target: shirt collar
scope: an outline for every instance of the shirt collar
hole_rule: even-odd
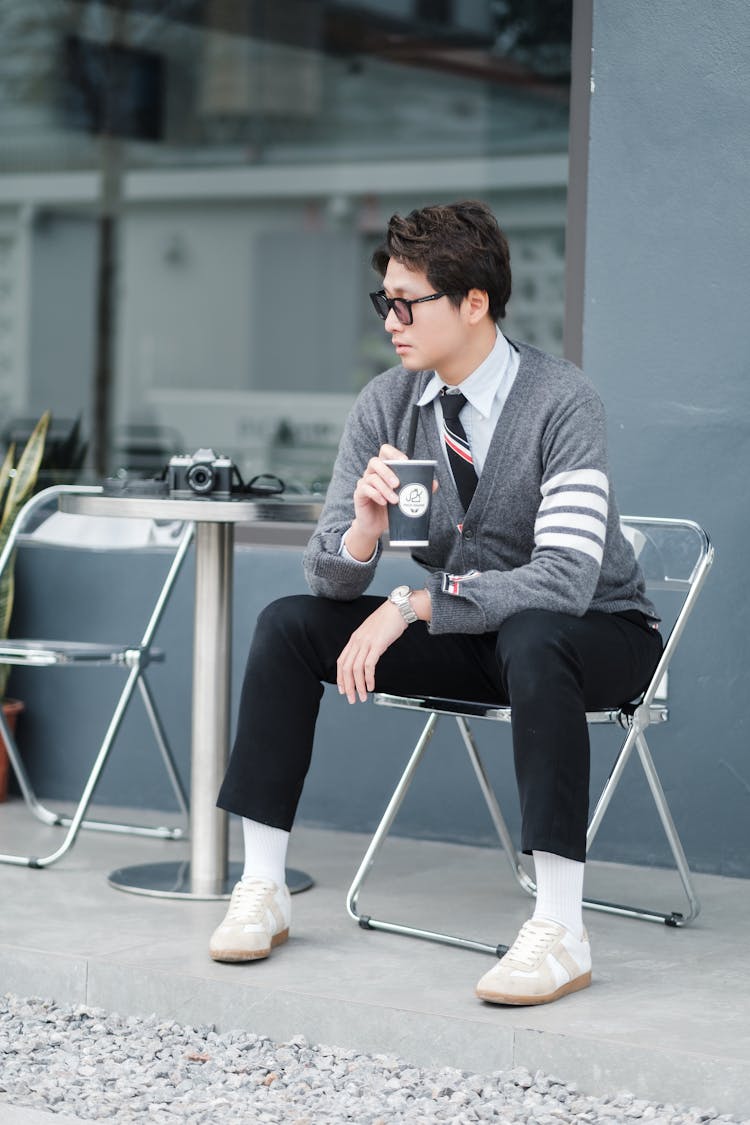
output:
[[[486,419],[490,416],[493,401],[499,388],[510,358],[510,345],[500,330],[497,328],[497,338],[492,350],[481,364],[465,379],[461,382],[458,388],[465,396],[468,402]],[[431,378],[417,403],[420,407],[434,400],[445,385],[436,371]]]

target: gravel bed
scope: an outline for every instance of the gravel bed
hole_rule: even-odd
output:
[[[574,1085],[520,1068],[480,1075],[449,1068],[424,1069],[391,1055],[366,1055],[342,1048],[310,1044],[301,1035],[281,1044],[245,1031],[215,1032],[211,1026],[190,1027],[155,1018],[122,1017],[96,1008],[63,1006],[43,999],[20,999],[9,994],[0,1000],[0,1121],[3,1102],[39,1108],[94,1121],[167,1123],[274,1125],[387,1125],[447,1122],[457,1125],[490,1122],[562,1125],[572,1122],[607,1123],[647,1121],[652,1125],[692,1125],[704,1122],[736,1122],[740,1119],[713,1111],[651,1103],[624,1092],[599,1098],[581,1094]]]

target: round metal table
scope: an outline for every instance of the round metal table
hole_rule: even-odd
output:
[[[228,864],[228,815],[214,804],[228,762],[229,738],[234,527],[238,523],[315,523],[323,503],[319,497],[287,496],[223,500],[107,495],[103,493],[61,495],[59,509],[71,514],[190,521],[194,522],[196,551],[191,753],[190,860],[149,864],[121,868],[109,874],[109,883],[121,890],[158,897],[201,899],[226,898],[241,874],[241,864]],[[286,878],[292,894],[308,888],[314,882],[308,874],[289,867]]]

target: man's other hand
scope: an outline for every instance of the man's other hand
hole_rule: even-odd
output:
[[[345,694],[350,704],[356,703],[358,698],[362,702],[367,701],[367,693],[375,690],[375,669],[379,659],[389,646],[400,637],[408,626],[398,609],[392,602],[386,600],[354,632],[337,660],[337,685],[340,694]]]

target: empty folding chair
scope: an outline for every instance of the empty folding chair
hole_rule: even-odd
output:
[[[642,697],[624,706],[614,706],[587,713],[588,724],[607,724],[626,732],[588,825],[587,850],[591,846],[633,750],[637,751],[687,898],[688,912],[663,911],[585,898],[584,906],[609,913],[660,922],[670,926],[683,926],[695,918],[700,909],[688,865],[646,738],[648,728],[668,721],[667,689],[668,673],[713,559],[713,549],[704,530],[694,522],[682,519],[622,517],[622,530],[633,546],[645,575],[648,593],[663,616],[664,653]],[[500,955],[507,948],[371,917],[358,908],[359,895],[393,823],[442,715],[454,717],[499,839],[517,882],[528,894],[535,895],[535,883],[522,866],[522,858],[514,844],[469,725],[471,719],[510,723],[511,707],[466,701],[375,693],[374,702],[382,706],[428,712],[427,720],[348,892],[347,911],[364,928],[388,931]]]
[[[81,828],[169,839],[183,839],[187,834],[185,827],[153,827],[85,818],[103,769],[109,758],[128,707],[137,689],[142,700],[155,742],[182,814],[187,818],[187,799],[146,676],[148,665],[164,659],[164,654],[153,647],[153,639],[189,548],[193,533],[193,524],[186,524],[169,560],[165,576],[142,634],[139,638],[130,638],[128,643],[92,643],[88,641],[16,638],[0,640],[0,663],[39,669],[63,666],[80,670],[109,666],[123,674],[125,681],[100,744],[93,747],[92,764],[73,815],[64,816],[46,807],[37,797],[15,740],[0,708],[0,733],[5,741],[11,766],[23,798],[32,814],[46,825],[68,827],[61,845],[42,857],[23,854],[0,854],[0,862],[38,868],[47,867],[61,858],[72,846]],[[98,494],[102,488],[72,485],[47,488],[31,498],[21,510],[0,558],[0,576],[12,562],[12,556],[25,529],[32,525],[40,510],[54,502],[64,493]]]

